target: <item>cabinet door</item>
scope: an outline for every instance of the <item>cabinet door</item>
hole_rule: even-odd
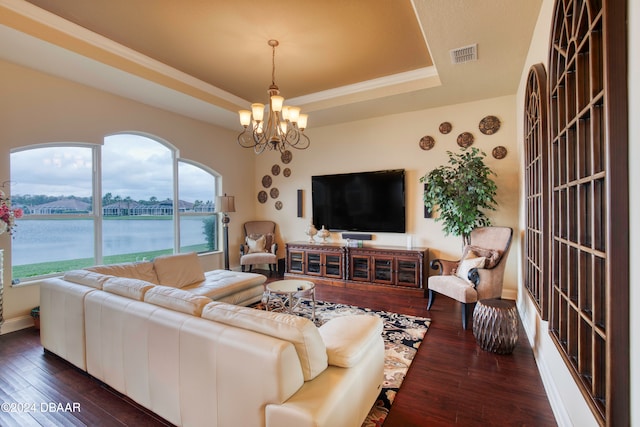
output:
[[[418,258],[403,258],[399,257],[395,259],[397,264],[396,269],[397,278],[396,285],[415,287],[420,287],[420,262]]]
[[[371,260],[369,256],[357,255],[352,255],[350,259],[351,260],[350,267],[350,278],[355,281],[362,281],[371,282],[371,273],[370,266]]]
[[[310,275],[321,276],[323,272],[322,269],[323,261],[322,263],[323,258],[323,254],[316,252],[306,252],[306,274]]]
[[[324,276],[328,277],[337,278],[343,278],[343,265],[342,258],[341,254],[326,254],[324,261],[324,268],[325,266]]]
[[[303,274],[304,272],[304,256],[305,252],[300,250],[289,250],[288,257],[288,272],[292,273],[296,273]]]
[[[386,284],[394,284],[394,258],[385,256],[373,256],[373,281],[377,283]]]

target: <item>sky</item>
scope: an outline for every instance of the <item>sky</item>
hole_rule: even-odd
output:
[[[130,197],[134,200],[147,200],[154,195],[159,201],[172,197],[172,150],[159,142],[143,136],[127,134],[108,136],[101,150],[102,160],[102,188],[103,194],[110,192],[114,197],[118,195],[123,198]],[[92,191],[92,160],[93,152],[90,145],[82,146],[58,147],[45,147],[15,152],[11,154],[11,195],[40,195],[89,197]],[[206,201],[214,199],[216,186],[213,176],[206,171],[190,163],[179,162],[180,192],[180,199],[191,202],[198,200]]]

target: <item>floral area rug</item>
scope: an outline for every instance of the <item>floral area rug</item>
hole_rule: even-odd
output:
[[[430,324],[431,319],[382,311],[375,311],[370,309],[347,305],[318,301],[316,301],[316,326],[320,326],[332,318],[346,315],[361,314],[377,316],[383,320],[384,326],[382,335],[385,343],[385,357],[384,380],[379,397],[361,427],[369,427],[382,426],[402,382]],[[298,307],[297,314],[312,319],[311,301],[302,299]],[[264,303],[260,302],[252,307],[256,308],[265,309]]]

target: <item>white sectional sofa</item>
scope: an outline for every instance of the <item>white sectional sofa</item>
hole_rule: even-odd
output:
[[[67,360],[96,378],[172,423],[181,426],[267,426],[272,427],[339,426],[360,426],[378,396],[383,378],[384,349],[381,320],[371,316],[352,316],[334,319],[317,329],[309,319],[281,313],[267,312],[237,305],[252,300],[249,290],[258,282],[261,289],[266,278],[250,273],[237,273],[235,281],[227,276],[225,286],[213,279],[224,273],[194,271],[193,254],[167,257],[147,263],[95,267],[66,273],[63,278],[45,280],[41,286],[41,341],[45,349]],[[190,269],[183,269],[181,262],[190,263]],[[193,277],[206,279],[194,282]]]

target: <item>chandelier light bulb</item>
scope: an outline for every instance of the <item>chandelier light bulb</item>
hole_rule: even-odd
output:
[[[280,112],[281,111],[283,107],[284,99],[282,96],[271,96],[271,107],[272,111],[276,112]]]
[[[298,121],[301,109],[298,107],[289,107],[289,120],[293,123],[299,122]]]
[[[299,130],[304,130],[306,127],[307,126],[308,114],[300,114],[297,122],[298,126],[301,129]]]
[[[253,119],[258,122],[263,121],[264,113],[264,109],[265,105],[260,103],[255,103],[251,105],[252,109]]]
[[[240,110],[239,112],[240,122],[242,126],[246,128],[247,127],[251,124],[252,115],[251,111],[247,110]]]

